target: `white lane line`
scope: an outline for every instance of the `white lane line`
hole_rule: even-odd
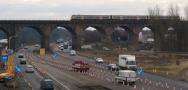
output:
[[[45,73],[58,83],[62,86],[67,90],[72,90],[69,88],[65,85],[59,81],[57,79],[47,72]]]
[[[47,72],[44,73],[46,74],[52,79],[58,83],[67,90],[72,90],[69,88],[67,88],[69,87],[65,85],[59,81],[57,79]],[[40,69],[39,71],[41,72],[42,71],[44,70],[41,70],[41,68],[35,66],[38,66],[33,63],[33,66],[37,68],[38,69]]]

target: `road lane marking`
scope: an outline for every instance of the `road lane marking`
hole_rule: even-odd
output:
[[[59,81],[57,79],[47,72],[45,73],[58,83],[62,86],[67,90],[72,90],[69,88],[67,88],[69,87],[65,85]]]
[[[52,76],[51,74],[48,73],[48,72],[45,72],[45,74],[47,74],[52,79],[55,81],[67,90],[72,90],[69,87],[63,84],[64,84],[57,80],[55,77]],[[38,67],[36,67],[37,65],[36,65],[33,63],[35,67],[37,68],[40,72],[44,70],[41,70],[41,68]],[[39,69],[40,69],[40,70]]]

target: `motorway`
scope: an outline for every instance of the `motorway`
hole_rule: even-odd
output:
[[[26,73],[25,71],[26,65],[21,65],[22,71],[23,79],[30,88],[32,90],[40,90],[40,81],[44,78],[45,78],[40,72],[35,69],[34,68],[34,73]],[[22,49],[23,50],[21,50],[17,53],[25,53],[25,55],[27,58],[28,59],[29,59],[26,54],[26,51]],[[17,54],[15,54],[15,58],[16,64],[19,64],[19,59],[17,58]],[[56,84],[55,86],[55,90],[62,90],[64,89],[60,89]],[[27,89],[22,89],[25,90],[29,90]],[[26,63],[29,64],[29,62]]]
[[[24,73],[24,79],[28,81],[33,90],[39,90],[40,85],[40,81],[45,77],[50,78],[54,81],[55,86],[55,90],[134,90],[135,87],[135,86],[118,84],[119,83],[114,82],[114,78],[116,74],[116,72],[107,70],[106,65],[108,64],[96,64],[94,60],[94,59],[89,58],[77,55],[78,56],[70,56],[69,53],[62,52],[58,52],[57,58],[52,56],[54,55],[50,54],[46,54],[45,56],[40,56],[27,50],[20,50],[19,52],[23,53],[27,56],[28,62],[28,63],[32,64],[35,68],[35,72],[33,73]],[[135,90],[188,90],[188,83],[177,81],[163,77],[151,74],[146,73],[142,76],[139,76],[139,78],[136,83],[136,89]],[[71,67],[72,62],[74,62],[74,60],[82,60],[89,63],[91,65],[91,69],[86,73],[74,72]],[[25,68],[24,64],[23,66],[22,65],[23,69]]]
[[[145,84],[145,80],[147,84],[148,82],[150,86],[153,86],[158,87],[159,90],[160,86],[162,90],[164,87],[165,87],[169,89],[176,90],[188,90],[188,83],[180,81],[174,80],[164,77],[160,76],[147,73],[146,73],[142,76],[140,76],[142,82],[143,80]],[[89,63],[95,63],[94,59],[89,58],[77,55],[77,56],[70,57],[69,53],[60,53],[58,54],[66,58],[68,58],[74,60],[78,59],[87,61]],[[101,65],[103,66],[104,69],[105,67],[105,65]],[[147,86],[143,85],[145,86],[143,87],[149,87]]]
[[[56,58],[53,58],[51,54],[48,54],[43,57],[41,57],[35,54],[31,53],[27,53],[30,58],[31,58],[30,61],[35,66],[42,68],[41,69],[55,78],[60,82],[70,90],[126,90],[133,90],[134,87],[115,83],[114,80],[115,73],[111,71],[109,71],[104,67],[101,65],[96,65],[94,62],[89,64],[93,65],[91,66],[91,70],[87,73],[86,73],[73,72],[71,69],[71,65],[74,60],[80,59],[79,56],[72,56],[74,57],[69,56],[69,54],[60,54],[63,55]],[[158,88],[156,87],[150,86],[149,83],[147,87],[142,87],[142,86],[141,82],[137,82],[138,84],[137,88],[145,88],[145,90],[149,90],[153,89],[154,90],[158,90]],[[82,57],[80,58],[85,58],[83,57]],[[85,59],[83,60],[88,60],[86,59]],[[65,56],[67,55],[67,57]]]

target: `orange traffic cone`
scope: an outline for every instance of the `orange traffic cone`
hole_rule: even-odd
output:
[[[129,86],[129,82],[127,82],[127,86]]]
[[[137,90],[137,87],[135,83],[133,90]]]

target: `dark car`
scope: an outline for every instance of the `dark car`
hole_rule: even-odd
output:
[[[107,66],[108,70],[114,70],[112,71],[117,70],[120,68],[115,64],[108,64]]]
[[[40,89],[43,90],[54,90],[54,88],[53,81],[50,79],[43,79],[40,84]]]
[[[26,64],[26,58],[21,58],[20,60],[20,64]]]

